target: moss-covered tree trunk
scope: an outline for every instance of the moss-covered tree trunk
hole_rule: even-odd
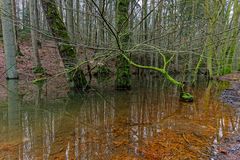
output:
[[[129,41],[129,33],[128,24],[129,26],[128,14],[129,0],[117,0],[117,6],[116,19],[117,31],[118,29],[119,44],[121,49],[124,50],[127,48],[127,45]],[[117,57],[116,67],[117,69],[116,74],[116,78],[115,83],[116,89],[130,89],[131,87],[131,82],[130,65],[126,59],[122,56],[121,55]]]
[[[227,57],[227,61],[229,61],[225,64],[228,65],[224,68],[229,68],[224,70],[227,71],[232,72],[233,68],[234,58],[236,53],[236,49],[239,47],[237,46],[239,39],[238,41],[239,29],[239,24],[240,10],[240,6],[238,0],[234,0],[233,16],[232,21],[233,21],[232,23],[233,27],[232,34],[232,40],[229,47],[229,53]]]
[[[57,5],[55,0],[41,0],[43,9],[50,29],[51,29],[52,33],[52,34],[56,39],[56,40],[60,55],[63,61],[67,75],[68,80],[70,87],[70,89],[77,92],[82,91],[86,88],[87,82],[83,72],[77,64],[78,62],[76,54],[76,49],[74,46],[70,45],[71,40],[63,21],[58,10]]]

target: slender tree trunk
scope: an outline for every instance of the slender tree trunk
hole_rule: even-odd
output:
[[[214,19],[213,19],[214,17],[210,17],[213,18],[211,19],[209,20],[208,29],[209,35],[207,37],[206,43],[209,47],[208,46],[207,62],[207,68],[209,76],[209,78],[213,78],[213,55],[214,51],[213,44],[210,43],[213,43],[212,39],[211,34],[213,34],[215,28]],[[209,1],[207,0],[205,0],[205,9],[206,15],[209,15],[210,8]]]
[[[37,0],[35,0],[35,5],[36,3],[35,8],[36,12],[35,10],[36,14],[36,29],[38,30],[42,30],[39,28],[41,28],[40,26],[42,22],[41,21],[41,15],[42,17],[41,13],[41,9],[40,5],[41,7],[41,2]],[[42,39],[42,34],[41,34],[37,32],[36,31],[37,39],[36,37],[37,43],[38,48],[41,48],[42,46],[41,37]],[[39,8],[40,6],[40,10]]]
[[[38,29],[39,31],[40,27],[40,19],[39,16],[40,18],[39,8],[38,8],[40,5],[40,3],[37,3],[40,1],[36,0],[35,1],[35,6],[34,10],[35,8],[36,18],[36,29]],[[39,35],[38,32],[37,35]]]
[[[157,15],[156,20],[157,18],[156,26],[158,30],[157,34],[159,35],[157,36],[161,36],[162,32],[162,25],[161,27],[162,23],[162,18],[163,4],[163,0],[160,0],[157,12]],[[159,65],[159,54],[156,54],[155,57],[155,66],[158,67]],[[161,40],[158,40],[157,45],[161,46],[162,42],[161,44]]]
[[[129,26],[128,14],[129,0],[118,0],[117,3],[116,22],[117,27],[119,34],[120,48],[121,46],[123,50],[127,49],[127,45],[129,41],[129,31],[128,24]],[[130,89],[131,87],[131,80],[130,65],[126,59],[122,56],[118,56],[117,58],[116,67],[117,67],[116,78],[115,84],[117,89]]]
[[[77,92],[82,91],[86,88],[87,82],[83,72],[77,64],[78,64],[76,49],[74,46],[68,45],[71,41],[66,28],[60,15],[57,8],[56,1],[48,0],[41,0],[43,8],[49,27],[51,30],[53,35],[56,39],[59,52],[64,64],[66,72],[67,72],[67,76],[70,88],[72,90]]]
[[[67,12],[66,10],[67,18],[67,29],[72,42],[73,42],[74,38],[74,24],[73,9],[73,0],[67,0]]]
[[[147,35],[148,31],[148,18],[147,18],[142,22],[144,23],[144,27],[142,28],[144,28],[143,32],[144,30],[143,35],[144,33],[144,38],[143,38],[145,42],[148,38],[148,33]],[[147,0],[143,0],[143,17],[145,18],[147,16],[148,10],[147,4]]]
[[[115,5],[113,1],[110,1],[108,5],[108,9],[109,15],[108,17],[110,18],[108,18],[110,23],[113,25],[114,25],[114,16],[115,18],[114,14],[115,16],[114,7]],[[107,40],[108,44],[111,44],[112,40],[112,34],[109,32],[107,32]],[[108,46],[109,48],[109,45]]]
[[[87,38],[86,39],[86,43],[87,45],[91,45],[92,41],[92,19],[90,15],[92,14],[92,3],[87,0],[85,0],[86,5],[85,8],[86,18],[85,16],[86,22],[85,27],[86,27],[85,31],[86,31]]]
[[[16,24],[17,17],[16,16],[16,1],[14,0],[12,0],[12,16],[13,24]],[[15,39],[16,47],[17,45],[17,25],[14,25],[14,29]]]
[[[0,37],[2,37],[2,18],[0,18]],[[0,4],[0,6],[1,6],[1,5]]]
[[[151,33],[150,34],[152,39],[153,39],[151,43],[154,45],[155,43],[155,30],[154,32],[155,24],[155,9],[154,11],[155,5],[155,0],[151,0],[151,10],[153,10],[151,17]],[[150,56],[150,65],[152,66],[156,65],[154,63],[154,53],[151,53]]]
[[[195,3],[196,2],[192,1],[192,7],[191,5],[192,9],[191,18],[191,24],[193,25],[189,25],[190,30],[191,28],[192,33],[190,33],[189,38],[189,47],[192,51],[193,47],[193,42],[192,42],[194,34],[195,34],[195,26],[193,26],[194,22],[195,14]],[[189,56],[188,69],[188,73],[190,73],[190,75],[187,76],[191,78],[191,75],[193,68],[193,56],[192,52],[189,52]]]
[[[16,54],[18,55],[21,54],[20,48],[17,39],[18,41],[18,32],[17,19],[17,15],[16,11],[17,13],[16,6],[16,1],[14,0],[12,0],[13,9],[13,13],[12,17],[14,24],[14,28],[15,40],[17,52]]]
[[[37,9],[36,11],[37,1],[35,0],[31,0],[29,1],[30,17],[30,24],[32,28],[31,31],[32,47],[33,56],[34,60],[34,64],[36,68],[41,68],[40,56],[39,55],[38,49],[37,36],[37,31],[36,33],[37,27]]]
[[[25,0],[22,0],[22,17],[23,29],[25,28]]]
[[[99,41],[100,39],[99,45],[101,45],[101,46],[105,44],[105,36],[104,21],[103,23],[102,19],[98,19],[99,27]],[[105,15],[105,3],[104,5],[105,1],[106,0],[100,0],[99,3],[99,7],[103,15],[104,17]]]
[[[42,7],[40,7],[41,5],[41,0],[38,5],[39,8],[38,13],[39,11],[38,20],[38,29],[43,30],[44,30],[45,22],[46,21],[45,18],[45,13],[44,15]],[[38,34],[39,36],[38,37],[38,41],[40,45],[39,44],[40,49],[42,47],[43,39],[43,34]]]
[[[135,1],[131,1],[130,4],[130,12],[131,14],[129,18],[129,26],[130,34],[129,32],[130,36],[130,44],[132,45],[134,41],[133,34],[134,20],[134,9]]]
[[[18,78],[18,76],[16,66],[16,47],[14,29],[14,25],[12,20],[11,20],[13,13],[12,1],[10,0],[3,0],[2,3],[2,27],[3,33],[4,49],[4,53],[5,53],[7,77],[9,79],[14,79]]]
[[[59,9],[61,18],[63,19],[63,2],[62,1],[64,0],[59,0]]]
[[[80,4],[80,0],[76,0],[76,11],[77,9],[76,14],[76,25],[77,23],[76,27],[75,34],[77,34],[77,38],[78,37],[77,40],[81,40],[80,39],[80,36],[78,35],[80,32],[81,19],[80,18],[80,6],[81,8]]]
[[[143,13],[142,18],[143,20],[144,18],[146,19],[142,21],[143,25],[143,33],[142,31],[143,37],[143,42],[147,41],[147,37],[148,39],[147,35],[148,31],[147,33],[147,18],[146,18],[145,18],[147,15],[147,0],[142,0],[143,5],[142,8],[143,12],[142,10]],[[143,58],[143,63],[141,64],[148,65],[148,54],[144,53]],[[143,70],[144,75],[146,75],[150,72],[148,70]]]

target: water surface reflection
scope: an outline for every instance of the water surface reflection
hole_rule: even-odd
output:
[[[178,94],[177,89],[173,87],[169,88],[164,86],[162,81],[146,80],[136,84],[135,88],[131,91],[125,92],[106,91],[102,93],[100,92],[81,98],[77,101],[39,106],[39,97],[35,106],[24,105],[19,102],[12,92],[8,95],[8,106],[0,108],[0,158],[13,159],[103,159],[199,159],[208,159],[210,148],[213,143],[217,143],[219,139],[239,129],[239,118],[232,109],[219,101],[218,96],[222,88],[222,84],[216,83],[212,83],[207,86],[202,84],[193,89],[194,96],[197,97],[194,103],[182,103],[178,101]]]

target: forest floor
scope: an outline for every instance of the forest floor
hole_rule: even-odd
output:
[[[64,70],[64,66],[63,64],[56,45],[54,41],[47,40],[42,43],[42,47],[39,49],[39,53],[42,66],[45,70],[45,76],[47,79],[47,81],[42,88],[42,97],[47,97],[47,100],[56,100],[61,99],[66,97],[69,90]],[[17,68],[19,76],[18,87],[18,93],[22,98],[23,101],[28,102],[32,102],[38,95],[39,89],[40,88],[33,84],[33,80],[36,79],[36,75],[33,72],[33,58],[31,50],[31,42],[25,41],[18,44],[22,55],[17,55]],[[8,90],[6,76],[4,54],[3,45],[0,41],[0,101],[7,100],[7,94]],[[85,55],[80,48],[78,56],[81,59],[85,59],[90,61],[89,65],[91,69],[91,73],[94,74],[96,71],[98,66],[105,65],[104,61],[95,61],[91,60],[95,54],[93,50],[87,50]],[[110,74],[114,72],[113,66],[115,66],[115,63],[112,59],[106,66],[111,70]],[[84,73],[88,75],[88,70],[86,65],[82,67]],[[93,85],[97,83],[96,79],[92,78],[91,83]]]
[[[240,133],[238,132],[229,137],[222,140],[219,145],[216,146],[216,152],[214,158],[211,159],[216,160],[239,160],[240,154]],[[230,88],[223,91],[221,97],[222,101],[234,107],[236,111],[236,114],[240,116],[240,72],[236,72],[231,74],[230,74],[220,77],[219,80],[224,81],[230,82],[231,83],[231,87]]]
[[[45,68],[46,72],[47,82],[47,86],[44,87],[43,95],[51,99],[65,97],[68,89],[64,72],[64,68],[60,57],[54,43],[55,42],[45,42],[39,50],[40,57],[43,68]],[[17,65],[19,77],[18,86],[18,94],[22,97],[24,101],[30,101],[34,99],[34,95],[37,94],[38,86],[33,85],[32,81],[36,78],[33,72],[33,58],[31,52],[31,46],[29,42],[25,42],[20,44],[20,48],[22,55],[17,55]],[[7,96],[7,85],[5,68],[4,57],[3,46],[0,42],[0,100],[6,100]]]

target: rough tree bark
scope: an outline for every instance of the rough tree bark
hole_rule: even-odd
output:
[[[68,34],[67,29],[64,24],[63,20],[62,20],[56,4],[56,1],[48,0],[41,0],[43,9],[50,29],[51,29],[53,35],[56,39],[57,44],[59,52],[64,64],[66,71],[70,89],[76,92],[82,91],[86,88],[87,82],[83,72],[79,66],[77,66],[78,61],[76,55],[76,48],[73,46],[68,44],[71,42],[70,36]]]

